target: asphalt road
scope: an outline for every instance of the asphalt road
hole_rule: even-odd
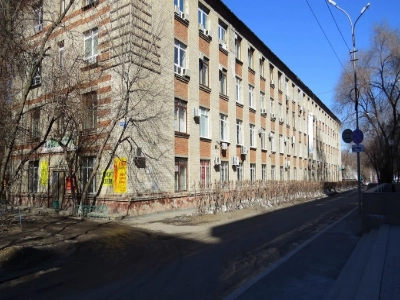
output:
[[[138,256],[134,245],[128,245],[119,253],[113,253],[114,259],[108,259],[104,256],[98,257],[95,252],[92,257],[86,255],[84,261],[76,254],[67,262],[60,265],[24,282],[17,282],[12,286],[0,290],[0,299],[189,299],[222,299],[229,295],[259,273],[265,271],[268,267],[330,224],[356,207],[357,203],[356,192],[314,201],[282,209],[223,225],[211,226],[208,238],[195,239],[197,237],[161,235],[154,239],[154,249],[150,248]],[[322,293],[327,292],[356,244],[360,234],[360,225],[354,222],[341,230],[348,236],[339,235],[329,241],[335,245],[340,243],[340,239],[347,238],[347,243],[338,258],[331,261],[330,266],[332,271],[327,275],[330,280],[318,281],[318,290]],[[305,282],[297,282],[299,286],[307,286],[306,281],[315,274],[320,274],[324,270],[314,270],[310,264],[309,269],[305,270],[304,265],[297,265],[295,269],[288,268],[282,269],[263,284],[273,288],[279,286],[279,282],[286,281],[291,273],[299,281],[302,277]],[[316,253],[304,252],[304,261],[312,262]],[[261,294],[256,291],[248,297],[242,295],[243,299],[259,299]],[[329,248],[327,243],[320,239],[321,245],[326,245],[324,251],[340,251]],[[307,292],[302,299],[307,299]]]

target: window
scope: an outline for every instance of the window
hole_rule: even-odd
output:
[[[180,74],[182,69],[186,68],[186,46],[182,43],[176,40],[175,39],[174,48],[174,72]]]
[[[256,141],[255,134],[256,136],[255,130],[255,126],[254,124],[250,124],[250,147],[256,147]]]
[[[220,71],[219,72],[219,76],[220,88],[219,93],[223,95],[227,95],[227,79],[226,72],[222,70]]]
[[[280,174],[280,179],[281,181],[284,180],[284,173],[283,166],[280,166],[280,171],[279,169],[280,173],[279,176]]]
[[[200,182],[206,186],[208,186],[210,183],[210,161],[208,160],[200,160]]]
[[[236,100],[238,103],[242,103],[242,92],[241,79],[237,77],[236,77],[235,81],[236,85]]]
[[[226,161],[221,161],[220,170],[220,177],[221,185],[224,185],[229,182],[229,175],[228,162]]]
[[[261,110],[266,108],[265,105],[265,94],[262,92],[260,92],[260,108]]]
[[[40,108],[34,108],[31,113],[31,139],[36,140],[39,138],[40,138]]]
[[[239,181],[243,181],[243,164],[241,161],[237,167],[236,165],[237,179]]]
[[[236,59],[240,60],[241,58],[241,39],[236,33],[235,36],[235,53]]]
[[[288,136],[285,140],[286,148],[286,153],[289,155],[290,154],[291,142]]]
[[[187,189],[187,159],[183,158],[175,158],[175,191],[186,191]]]
[[[266,168],[266,164],[262,164],[261,167],[262,182],[264,182],[265,183],[267,179],[267,175],[266,171],[267,172]]]
[[[297,180],[297,171],[296,166],[293,170],[293,180]]]
[[[286,78],[285,81],[285,94],[288,98],[289,96],[289,79]]]
[[[262,57],[259,62],[259,68],[260,76],[263,77],[265,76],[264,71],[265,62],[265,58],[263,57]]]
[[[41,61],[40,63],[38,60],[39,59],[34,59],[33,63],[35,68],[34,76],[33,76],[31,84],[31,88],[34,88],[40,86],[42,82]]]
[[[276,151],[275,146],[275,141],[274,134],[275,133],[271,132],[270,137],[271,148],[271,152],[275,152]]]
[[[272,86],[274,83],[274,73],[273,75],[274,71],[274,67],[270,64],[270,82]]]
[[[255,182],[256,180],[256,164],[252,163],[250,165],[250,180],[251,182]]]
[[[60,0],[60,12],[63,13],[65,11],[66,7],[66,0]]]
[[[220,43],[226,43],[226,30],[227,26],[224,24],[222,24],[221,21],[218,25],[218,38]]]
[[[43,29],[43,6],[42,1],[39,1],[39,5],[35,8],[34,12],[35,16],[34,23],[34,29],[36,33],[41,32]]]
[[[292,84],[292,101],[295,101],[295,86],[296,85]]]
[[[60,70],[62,71],[64,68],[64,50],[65,52],[64,45],[64,41],[62,41],[58,43],[59,53],[59,62]]]
[[[205,9],[204,7],[199,7],[198,10],[198,22],[200,26],[200,28],[205,29],[207,29],[207,20],[208,14]]]
[[[253,60],[254,54],[254,50],[251,46],[248,50],[248,67],[252,69],[254,69],[254,64],[253,66],[254,62]]]
[[[95,193],[96,191],[96,181],[94,176],[93,180],[90,183],[89,182],[89,179],[90,176],[94,169],[94,167],[96,163],[96,158],[92,156],[88,156],[90,157],[82,157],[81,160],[81,173],[82,185],[82,189],[88,184],[89,183],[88,190],[89,193]]]
[[[243,143],[243,136],[242,125],[242,121],[237,119],[236,122],[236,142],[238,145],[242,145]]]
[[[254,87],[250,85],[249,86],[249,107],[255,109],[254,92]]]
[[[275,167],[273,164],[271,167],[271,180],[275,180]]]
[[[174,0],[174,5],[179,8],[180,11],[183,12],[184,12],[184,0]]]
[[[270,98],[270,111],[272,115],[274,112],[274,102],[273,98]]]
[[[278,103],[278,114],[280,119],[283,119],[282,106],[282,104],[280,103]]]
[[[287,107],[286,112],[286,118],[285,119],[288,126],[290,126],[290,124],[289,111]]]
[[[205,108],[200,107],[200,137],[207,138],[209,138],[209,110]]]
[[[266,148],[266,133],[264,128],[262,128],[260,132],[261,142],[261,149],[265,150]]]
[[[176,98],[175,100],[174,115],[174,130],[177,132],[187,133],[187,104],[186,102]]]
[[[278,72],[278,90],[281,91],[282,91],[282,73]]]
[[[98,50],[98,30],[99,29],[95,28],[91,30],[90,30],[84,34],[84,59],[89,63],[93,63],[97,62]]]
[[[89,93],[83,94],[83,128],[84,130],[88,130],[95,129],[97,126],[97,93],[95,92],[91,92]]]
[[[284,145],[283,136],[281,135],[279,135],[279,151],[282,155],[284,152]]]
[[[292,124],[293,128],[296,128],[296,120],[295,113],[293,110],[292,115]]]
[[[37,161],[29,161],[28,166],[28,190],[31,194],[32,193],[38,192],[39,184],[39,160],[35,160]]]
[[[204,59],[200,59],[199,62],[199,82],[201,85],[208,86],[208,81],[209,83],[208,76],[208,70],[209,60],[205,57],[202,58]]]
[[[228,141],[228,127],[227,116],[223,114],[220,114],[220,141]]]
[[[290,177],[290,167],[287,167],[286,171],[287,175],[287,180],[290,181],[291,180]]]

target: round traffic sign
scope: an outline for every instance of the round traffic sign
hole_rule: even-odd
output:
[[[342,138],[345,143],[351,143],[352,141],[352,135],[353,131],[350,129],[345,129],[342,134]]]
[[[354,143],[358,144],[362,143],[363,139],[363,132],[361,130],[357,129],[353,131],[352,135],[352,139]]]

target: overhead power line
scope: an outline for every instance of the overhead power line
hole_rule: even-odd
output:
[[[337,59],[341,65],[344,70],[346,71],[346,70],[339,58],[337,54],[325,32],[322,27],[313,10],[308,1],[309,0],[306,0],[306,2],[308,5],[313,15],[317,22],[325,37],[329,44]]]
[[[350,49],[338,25],[330,8],[330,5],[329,5],[327,0],[325,2],[329,10],[332,17],[339,32],[342,38],[342,39],[344,42],[350,53]]]

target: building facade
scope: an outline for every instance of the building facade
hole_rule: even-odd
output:
[[[115,211],[133,209],[136,213],[164,208],[181,207],[191,204],[190,193],[201,185],[239,181],[304,180],[341,181],[340,121],[286,65],[220,1],[171,0],[155,1],[140,0],[134,1],[91,0],[77,1],[69,8],[69,1],[61,0],[58,8],[49,0],[35,2],[29,34],[33,45],[43,42],[50,51],[37,66],[31,84],[31,91],[23,109],[26,127],[25,135],[20,138],[18,150],[14,151],[15,165],[21,162],[23,156],[29,154],[29,160],[15,194],[34,202],[41,198],[47,205],[56,199],[63,207],[68,208],[68,197],[75,193],[107,202]],[[47,35],[53,23],[67,9],[66,13],[51,34]],[[40,140],[45,142],[35,152],[30,152]]]

